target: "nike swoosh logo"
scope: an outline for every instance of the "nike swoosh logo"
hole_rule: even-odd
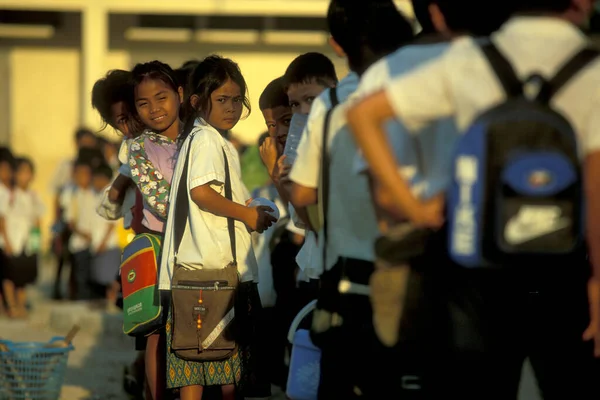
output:
[[[506,226],[504,235],[507,242],[512,245],[519,245],[524,243],[550,234],[562,230],[570,225],[570,220],[566,218],[563,218],[550,224],[545,224],[538,226],[527,224],[523,224],[517,219],[511,219]]]

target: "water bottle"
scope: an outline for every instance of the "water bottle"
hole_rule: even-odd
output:
[[[35,255],[35,254],[39,253],[41,246],[41,232],[39,228],[36,227],[31,229],[26,246],[25,252],[27,256]]]
[[[285,162],[290,165],[293,164],[297,156],[297,151],[300,140],[308,119],[308,115],[298,114],[294,114],[291,120],[290,127],[288,133],[286,145],[283,154],[287,156]]]

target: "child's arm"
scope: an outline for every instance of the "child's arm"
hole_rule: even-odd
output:
[[[124,200],[126,191],[130,187],[133,182],[132,179],[122,174],[119,174],[109,189],[108,198],[111,203],[122,204]]]
[[[394,111],[386,96],[385,92],[379,92],[351,107],[347,115],[349,124],[357,142],[370,166],[373,175],[390,193],[399,213],[405,214],[410,221],[417,225],[437,227],[443,223],[442,214],[438,202],[423,204],[413,195],[409,186],[398,171],[396,161],[388,144],[382,125],[389,119],[395,117]]]
[[[130,147],[130,159],[129,164],[131,168],[132,179],[139,189],[144,197],[144,203],[149,207],[151,212],[156,216],[164,220],[167,217],[169,192],[171,188],[170,184],[148,159],[144,146],[144,137],[142,136],[133,141]]]
[[[9,238],[7,233],[6,226],[6,221],[4,217],[0,217],[0,235],[3,239],[4,241],[4,251],[7,256],[11,256],[13,253]]]
[[[192,200],[197,206],[203,210],[220,216],[234,219],[242,222],[252,230],[261,233],[272,225],[277,220],[267,212],[274,211],[268,206],[246,207],[223,197],[210,187],[210,183],[208,183],[194,188],[190,192]]]

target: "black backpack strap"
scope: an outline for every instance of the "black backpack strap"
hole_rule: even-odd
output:
[[[580,51],[568,61],[564,65],[552,79],[543,84],[537,97],[537,100],[547,104],[571,79],[587,66],[600,55],[600,51],[594,48],[586,47]]]
[[[175,255],[177,256],[184,235],[185,229],[187,225],[190,206],[188,196],[188,171],[191,153],[192,143],[193,138],[189,138],[188,148],[176,196],[176,200],[174,212],[174,224],[173,228],[174,234],[174,243]],[[235,221],[231,218],[227,218],[228,228],[230,238],[231,250],[234,264],[237,264],[235,227]],[[231,182],[228,159],[223,148],[223,152],[225,167],[225,196],[228,200],[233,201]]]
[[[497,77],[504,89],[508,98],[523,96],[523,84],[517,75],[514,69],[508,60],[502,54],[491,40],[486,40],[480,47],[483,53],[487,59],[497,76]]]
[[[331,105],[330,109],[327,111],[324,122],[321,155],[321,187],[319,191],[319,202],[321,210],[322,225],[323,231],[323,268],[325,268],[326,262],[326,252],[328,233],[328,220],[327,216],[329,207],[329,179],[330,175],[329,166],[329,156],[327,147],[330,127],[331,116],[335,108],[339,103],[336,87],[329,89]]]

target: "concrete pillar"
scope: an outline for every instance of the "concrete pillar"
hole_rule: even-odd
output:
[[[94,129],[100,128],[100,120],[96,113],[91,106],[91,91],[96,80],[103,76],[106,72],[105,64],[108,51],[109,28],[108,11],[101,2],[91,1],[82,9],[81,37],[81,85],[80,108],[80,123],[84,126]]]

